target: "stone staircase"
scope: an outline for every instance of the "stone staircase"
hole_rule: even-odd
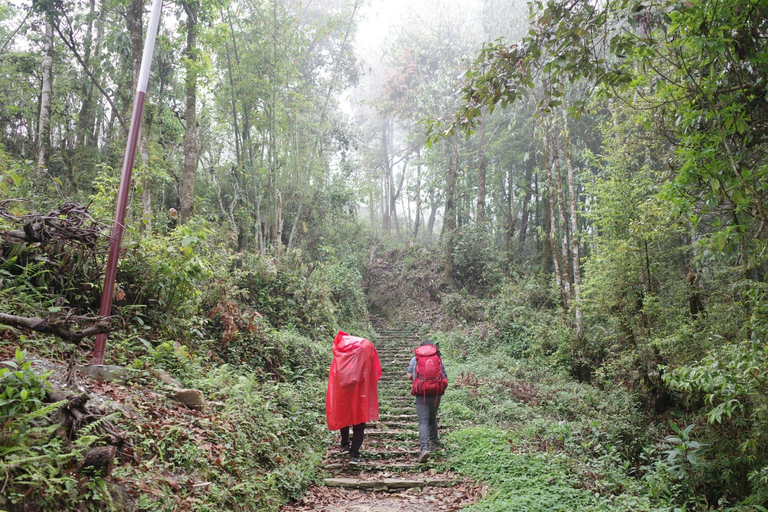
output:
[[[406,377],[407,368],[415,348],[421,342],[418,336],[407,331],[389,328],[373,317],[372,322],[380,336],[379,341],[375,343],[382,366],[382,376],[378,386],[380,411],[379,421],[367,424],[361,454],[362,464],[352,466],[348,462],[348,454],[340,454],[338,447],[335,443],[326,454],[325,467],[333,476],[325,479],[325,486],[375,491],[399,491],[416,488],[454,486],[457,481],[434,474],[431,463],[418,464],[414,461],[418,455],[418,426],[413,398],[410,394],[410,382]]]

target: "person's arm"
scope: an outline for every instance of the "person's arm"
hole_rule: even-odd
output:
[[[413,380],[413,374],[415,369],[416,359],[417,358],[413,357],[409,364],[408,370],[407,373],[407,377],[409,380]]]
[[[443,363],[441,359],[442,371],[443,375],[447,380],[447,375],[446,368],[444,362]]]

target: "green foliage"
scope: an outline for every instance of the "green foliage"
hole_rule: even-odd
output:
[[[3,280],[3,285],[0,289],[0,297],[5,308],[18,314],[34,314],[54,306],[54,299],[47,294],[44,288],[35,284],[44,281],[44,275],[51,271],[46,266],[46,261],[30,261],[26,263],[20,263],[19,256],[24,257],[27,251],[20,245],[11,248],[0,262],[0,276]]]
[[[485,229],[479,227],[451,233],[454,243],[451,257],[453,264],[453,275],[456,282],[461,286],[476,294],[481,294],[494,286],[501,280],[502,274],[501,266],[505,256],[495,245],[491,238],[491,234]]]
[[[40,510],[53,510],[67,507],[84,498],[82,488],[71,471],[71,464],[82,457],[83,453],[98,438],[85,435],[74,445],[70,445],[63,436],[56,435],[61,425],[50,420],[49,416],[66,404],[67,400],[44,405],[45,390],[50,387],[47,378],[50,374],[37,375],[32,369],[26,351],[17,349],[14,360],[1,363],[0,378],[0,468],[4,475],[3,496],[12,504],[34,504]],[[95,498],[91,503],[98,503],[101,499]]]
[[[696,425],[692,424],[681,430],[676,424],[670,422],[670,426],[677,435],[665,437],[665,441],[671,445],[664,453],[667,454],[668,472],[675,478],[682,480],[689,476],[691,472],[699,471],[707,465],[698,458],[705,452],[706,445],[697,441],[691,436],[691,432]]]
[[[119,264],[117,283],[125,295],[124,302],[118,300],[118,305],[126,304],[133,310],[141,306],[141,317],[136,317],[136,322],[143,323],[142,316],[157,329],[173,336],[188,334],[182,331],[178,321],[170,322],[171,317],[183,317],[193,313],[202,299],[201,287],[204,280],[212,275],[209,249],[205,243],[206,238],[212,231],[204,221],[191,221],[177,227],[166,236],[144,237],[130,242]]]
[[[161,368],[180,378],[185,380],[189,378],[194,366],[194,359],[185,346],[175,343],[169,341],[165,341],[154,347],[144,359],[144,366],[151,368]]]
[[[214,399],[226,403],[222,414],[231,428],[219,431],[220,442],[238,448],[228,455],[232,462],[223,468],[226,472],[249,477],[240,479],[236,485],[227,486],[224,474],[214,472],[211,476],[217,484],[211,495],[212,502],[221,507],[231,507],[239,503],[249,503],[251,507],[261,510],[274,510],[286,498],[298,498],[305,487],[317,477],[316,467],[324,448],[323,396],[324,391],[323,381],[310,376],[299,385],[293,384],[261,383],[252,376],[240,376],[224,366],[211,371],[208,376],[193,383]]]
[[[759,504],[764,503],[766,498],[762,481],[768,461],[768,400],[768,349],[763,341],[755,340],[724,345],[714,350],[698,363],[675,368],[666,375],[665,379],[673,389],[680,391],[693,398],[703,398],[707,424],[703,437],[709,442],[708,458],[711,470],[704,475],[706,479],[692,477],[685,480],[693,492],[697,486],[710,485],[708,495],[721,495],[732,499],[742,492],[746,503]],[[711,485],[712,479],[720,484],[713,489]],[[678,473],[681,478],[689,475]]]
[[[0,426],[3,433],[0,437],[0,446],[10,446],[25,434],[25,429],[29,426],[28,422],[33,418],[29,415],[43,407],[42,401],[45,396],[45,389],[48,385],[46,379],[49,375],[38,375],[31,371],[31,362],[27,361],[27,352],[17,349],[14,360],[1,362],[3,366],[0,370]]]
[[[562,330],[562,323],[556,307],[556,300],[550,289],[537,277],[518,280],[505,280],[497,287],[495,295],[490,301],[488,318],[494,327],[494,339],[508,347],[509,354],[517,358],[527,357],[533,351],[547,356],[558,351],[560,344],[556,337]]]
[[[6,152],[4,147],[0,144],[0,199],[19,198],[27,198],[33,189],[32,176],[32,166],[30,161],[13,158]]]
[[[574,475],[572,469],[573,461],[557,454],[547,453],[521,453],[516,450],[519,440],[518,436],[497,428],[475,427],[453,432],[449,437],[450,449],[455,450],[452,465],[454,469],[490,485],[492,489],[488,496],[467,509],[474,511],[498,511],[519,510],[542,511],[584,511],[663,510],[653,505],[649,499],[627,492],[615,495],[600,488],[601,476],[592,474],[593,482],[586,474],[580,479]],[[631,485],[625,477],[622,483]]]
[[[313,337],[331,339],[338,329],[367,326],[366,312],[358,286],[359,274],[354,268],[340,263],[306,265],[298,251],[293,251],[276,258],[259,255],[244,257],[235,273],[235,284],[248,292],[248,304],[261,314],[277,329],[293,325],[300,333]]]

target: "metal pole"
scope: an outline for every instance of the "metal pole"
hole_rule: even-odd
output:
[[[110,247],[103,291],[100,308],[100,316],[105,317],[110,316],[118,261],[123,232],[125,216],[138,137],[140,129],[152,58],[159,22],[163,0],[153,0],[152,9],[143,52],[140,73],[138,79],[123,165],[121,182],[119,187],[114,225],[112,229]],[[97,335],[91,363],[101,365],[104,361],[107,333]]]

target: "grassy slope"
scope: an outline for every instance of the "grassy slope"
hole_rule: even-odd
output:
[[[453,386],[445,396],[442,408],[443,421],[456,426],[446,438],[450,449],[449,468],[488,484],[493,492],[469,510],[490,511],[527,510],[531,511],[660,510],[669,508],[663,497],[670,483],[663,474],[660,482],[635,478],[634,474],[654,475],[638,461],[630,462],[640,443],[649,439],[643,416],[636,410],[629,395],[621,391],[606,392],[585,384],[578,384],[554,370],[521,363],[498,352],[487,357],[469,357],[462,361],[446,357]]]

